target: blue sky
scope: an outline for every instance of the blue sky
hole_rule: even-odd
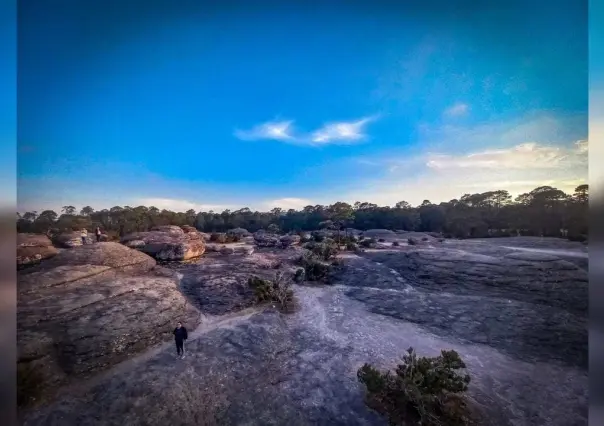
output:
[[[307,204],[366,201],[389,205],[405,199],[415,205],[426,198],[438,203],[468,193],[505,188],[516,194],[546,183],[569,191],[587,178],[587,5],[573,0],[526,2],[427,1],[415,6],[393,1],[327,1],[311,7],[308,2],[98,1],[30,0],[19,9],[18,126],[18,210],[58,209],[63,205],[90,205],[98,209],[119,205],[150,205],[173,209],[300,208]]]

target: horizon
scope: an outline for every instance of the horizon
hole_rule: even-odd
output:
[[[391,206],[403,200],[415,206],[427,199],[436,204],[460,198],[463,194],[506,190],[514,197],[540,186],[551,186],[569,193],[587,181],[588,130],[587,5],[568,1],[556,9],[541,1],[528,5],[515,0],[502,5],[479,5],[463,0],[415,5],[390,2],[332,1],[315,11],[298,2],[253,4],[232,1],[210,6],[191,1],[80,2],[65,0],[54,4],[19,5],[18,86],[18,212],[56,210],[66,205],[102,208],[146,205],[174,211],[236,210],[245,207],[260,211],[359,201]]]
[[[339,200],[326,204],[308,204],[301,207],[291,207],[298,204],[300,200],[284,200],[285,207],[281,207],[277,205],[269,206],[264,209],[260,209],[247,206],[205,206],[207,209],[197,209],[195,205],[183,203],[175,206],[177,208],[170,208],[169,205],[174,200],[166,200],[158,199],[149,201],[156,201],[148,205],[117,205],[98,208],[91,205],[67,205],[54,208],[33,209],[28,212],[34,212],[38,214],[44,211],[50,210],[61,215],[64,207],[74,207],[76,211],[76,215],[80,215],[80,211],[85,207],[92,207],[95,212],[109,210],[114,207],[134,209],[141,207],[151,208],[154,207],[160,211],[165,210],[177,213],[184,213],[190,210],[195,210],[196,213],[212,213],[219,214],[225,211],[235,212],[248,208],[251,212],[262,213],[266,213],[275,208],[280,208],[285,214],[290,208],[298,211],[302,211],[307,207],[314,207],[320,205],[324,207],[328,207],[339,202],[347,203],[354,208],[357,202],[364,203],[361,201],[351,202]],[[463,195],[472,195],[477,194],[469,192],[450,200],[435,202],[425,199],[418,203],[410,203],[410,207],[414,209],[420,208],[422,203],[426,200],[437,206],[443,203],[447,203],[455,200],[459,201]],[[569,197],[573,196],[576,188],[582,185],[588,185],[586,183],[579,184],[571,191],[562,191]],[[509,204],[517,203],[516,199],[520,194],[513,194],[509,192],[510,197]],[[393,205],[377,205],[377,207],[385,207],[394,208],[397,206]],[[22,215],[29,211],[17,211],[17,213]],[[483,191],[482,193],[495,192],[499,190]],[[286,206],[289,202],[290,206]],[[221,209],[214,209],[217,207]],[[538,189],[538,187],[532,189]]]

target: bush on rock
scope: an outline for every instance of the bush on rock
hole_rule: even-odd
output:
[[[273,302],[277,303],[282,311],[288,311],[293,309],[294,299],[293,291],[291,288],[291,279],[282,272],[276,272],[274,280],[265,280],[255,276],[249,278],[248,285],[253,289],[258,303],[269,302]]]
[[[448,425],[455,426],[463,426],[475,424],[464,395],[470,382],[470,375],[458,373],[467,367],[456,351],[442,351],[438,357],[418,357],[413,348],[409,348],[403,359],[403,363],[398,365],[395,372],[381,372],[369,364],[363,365],[357,372],[358,380],[366,386],[367,394],[367,404],[379,412],[387,416],[391,425],[418,424],[432,426]]]
[[[332,265],[329,263],[319,258],[316,254],[306,251],[298,260],[298,264],[303,268],[306,281],[319,281],[327,279],[331,271]]]

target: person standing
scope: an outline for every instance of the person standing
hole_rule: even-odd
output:
[[[100,242],[101,238],[101,232],[100,227],[96,227],[96,228],[95,232],[96,238],[97,243]]]
[[[176,346],[177,350],[177,354],[181,359],[185,357],[184,348],[184,341],[187,340],[188,336],[186,328],[182,326],[182,322],[178,322],[176,327],[173,332],[175,339]]]
[[[86,228],[83,228],[81,231],[81,235],[82,243],[84,246],[87,242],[87,240],[88,232]]]

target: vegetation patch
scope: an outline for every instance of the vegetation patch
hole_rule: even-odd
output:
[[[34,366],[35,363],[17,363],[17,402],[18,406],[25,406],[33,402],[41,396],[44,389],[44,378],[39,369]]]
[[[255,296],[258,303],[271,302],[276,303],[280,309],[285,312],[293,311],[294,305],[294,294],[291,288],[292,283],[291,279],[282,272],[276,272],[274,280],[265,280],[255,276],[249,278],[248,283],[249,286],[254,289]]]
[[[312,252],[306,251],[298,260],[298,264],[303,268],[306,281],[327,281],[328,278],[332,270],[332,264],[320,258]]]
[[[391,425],[404,425],[419,424],[429,426],[464,426],[476,424],[475,415],[471,413],[465,394],[470,382],[470,376],[459,371],[467,367],[455,350],[443,350],[438,357],[418,357],[413,348],[409,348],[394,372],[382,372],[367,363],[357,371],[358,380],[366,386],[366,401],[369,406],[387,417]]]
[[[213,242],[222,244],[238,242],[241,240],[241,235],[233,233],[212,233],[210,236],[210,241]]]
[[[321,260],[325,261],[329,261],[333,259],[337,255],[338,251],[338,246],[331,240],[327,239],[320,243],[312,242],[307,243],[303,246]]]
[[[377,241],[373,238],[365,238],[359,242],[359,245],[364,248],[374,248],[376,245]]]

